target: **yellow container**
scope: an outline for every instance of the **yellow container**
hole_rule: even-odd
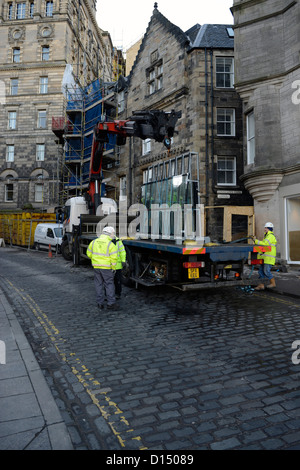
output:
[[[10,244],[20,246],[33,246],[35,229],[38,223],[47,222],[56,222],[56,214],[42,213],[34,213],[24,212],[22,213],[0,213],[0,238],[4,238],[6,244]]]

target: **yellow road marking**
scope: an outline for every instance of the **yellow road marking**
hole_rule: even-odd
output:
[[[255,293],[254,296],[257,297],[261,297],[265,299],[271,300],[275,302],[280,303],[287,305],[294,306],[298,308],[300,308],[300,304],[297,304],[291,301],[283,300],[285,299],[280,299],[276,297],[273,297],[273,296],[260,293]]]
[[[6,281],[20,296],[33,313],[51,340],[62,360],[70,366],[72,372],[77,379],[84,387],[93,402],[100,411],[113,433],[117,438],[122,448],[126,448],[126,444],[128,440],[139,441],[141,444],[138,450],[146,450],[147,448],[142,445],[142,440],[140,436],[136,436],[134,431],[116,403],[107,396],[107,392],[96,392],[103,397],[106,404],[102,405],[99,400],[90,388],[90,384],[101,386],[100,382],[93,377],[87,368],[76,355],[74,352],[66,354],[60,346],[68,342],[61,336],[59,331],[37,304],[28,294],[24,293],[24,289],[19,289],[12,284],[7,278]],[[117,430],[120,421],[122,424],[122,431]],[[77,363],[77,368],[71,363],[70,358]]]

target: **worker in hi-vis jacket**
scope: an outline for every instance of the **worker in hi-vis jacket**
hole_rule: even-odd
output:
[[[115,231],[113,227],[105,227],[100,237],[92,241],[89,245],[86,254],[91,260],[94,271],[94,279],[97,302],[100,309],[104,308],[105,293],[106,293],[107,303],[107,309],[113,309],[117,308],[116,303],[114,278],[117,264],[118,254],[117,248],[113,241],[115,237]]]
[[[270,283],[265,287],[272,288],[276,287],[275,279],[271,271],[272,266],[274,266],[276,261],[276,248],[277,242],[276,238],[273,233],[274,227],[270,221],[265,224],[264,230],[265,234],[263,240],[258,240],[254,235],[252,238],[255,244],[258,245],[268,246],[271,247],[271,251],[263,252],[258,254],[257,258],[263,260],[263,264],[259,265],[259,280],[269,279]],[[265,286],[263,282],[259,282],[261,283],[254,289],[258,291],[264,290]]]

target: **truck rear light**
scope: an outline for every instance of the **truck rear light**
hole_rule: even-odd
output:
[[[205,267],[205,262],[184,262],[183,265],[184,268],[201,268]]]
[[[235,277],[238,278],[240,277],[240,273],[235,273]]]
[[[251,260],[251,265],[256,265],[263,264],[263,259],[255,259]]]

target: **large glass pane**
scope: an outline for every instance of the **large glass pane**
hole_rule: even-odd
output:
[[[300,237],[300,196],[296,197],[287,199],[287,220],[288,240],[289,258],[291,262],[300,262],[300,241],[299,243]]]

